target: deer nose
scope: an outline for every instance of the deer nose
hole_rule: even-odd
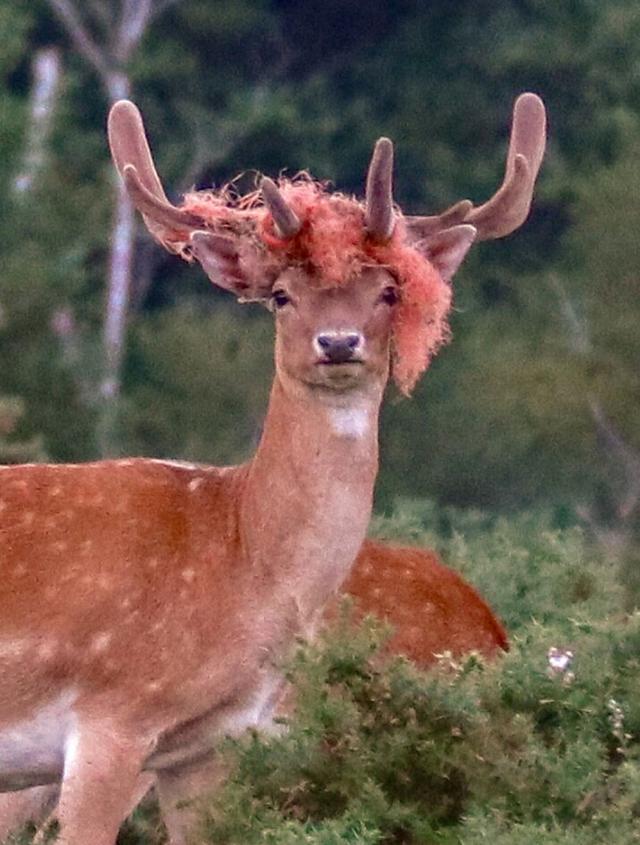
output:
[[[314,344],[318,352],[326,360],[332,363],[345,363],[354,358],[357,352],[361,350],[363,345],[363,338],[361,334],[356,332],[326,332],[317,335],[314,340]]]

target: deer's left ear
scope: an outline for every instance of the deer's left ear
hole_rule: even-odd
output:
[[[446,282],[450,281],[460,266],[476,237],[477,231],[473,225],[463,224],[442,230],[431,236],[414,244],[415,248],[423,254],[437,270]]]
[[[262,299],[268,296],[272,281],[266,278],[256,281],[257,267],[250,267],[251,261],[239,253],[234,239],[208,231],[199,230],[192,233],[190,237],[191,252],[198,261],[209,278],[215,285],[231,292],[241,299]]]

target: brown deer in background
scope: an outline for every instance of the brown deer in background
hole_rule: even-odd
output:
[[[504,627],[478,592],[457,573],[444,565],[435,552],[419,548],[398,546],[366,539],[341,591],[352,598],[355,619],[360,619],[366,615],[372,615],[390,624],[392,632],[385,650],[408,658],[422,669],[434,665],[441,654],[448,653],[455,657],[474,651],[488,658],[510,647]],[[336,600],[327,605],[324,618],[329,621],[336,614]]]
[[[445,337],[451,278],[475,239],[502,237],[526,219],[545,141],[545,110],[536,95],[524,94],[517,100],[504,183],[493,198],[476,209],[466,200],[435,217],[404,217],[394,209],[391,192],[392,146],[386,138],[378,141],[369,171],[366,203],[329,193],[314,183],[262,182],[261,196],[233,204],[225,195],[203,192],[188,195],[180,208],[169,203],[157,177],[137,109],[125,100],[113,106],[108,127],[114,160],[151,233],[171,251],[199,262],[212,281],[241,298],[267,301],[276,314],[275,375],[263,435],[254,459],[241,466],[220,468],[142,459],[104,461],[80,465],[27,465],[0,469],[0,526],[2,590],[0,600],[0,787],[5,792],[61,785],[55,813],[64,845],[110,845],[140,790],[141,773],[154,773],[171,843],[185,843],[192,812],[181,804],[220,779],[219,764],[211,750],[217,737],[268,723],[282,686],[279,665],[296,637],[312,635],[326,603],[346,579],[365,538],[378,462],[377,435],[378,412],[390,371],[407,393]],[[375,546],[362,552],[376,566]]]

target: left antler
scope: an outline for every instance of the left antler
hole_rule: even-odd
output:
[[[459,201],[440,214],[429,216],[407,216],[405,220],[410,233],[417,240],[431,239],[444,230],[463,223],[473,225],[477,231],[477,241],[503,237],[521,226],[530,211],[534,185],[544,153],[546,142],[546,115],[543,101],[534,93],[522,93],[515,102],[509,148],[503,184],[490,200],[476,208],[470,200]],[[382,244],[390,239],[395,225],[392,190],[393,144],[387,138],[380,138],[376,144],[369,169],[367,181],[365,224],[370,238]]]
[[[457,203],[439,215],[422,217],[407,217],[406,221],[410,231],[418,239],[430,238],[442,230],[460,223],[472,224],[477,230],[477,241],[504,237],[522,225],[530,210],[534,186],[544,153],[546,142],[546,116],[544,104],[538,96],[532,93],[524,93],[517,98],[514,107],[511,135],[503,184],[490,200],[477,208],[467,199]]]

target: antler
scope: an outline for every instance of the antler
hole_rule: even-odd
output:
[[[294,237],[301,229],[301,222],[296,214],[289,206],[276,185],[269,177],[264,177],[261,181],[261,189],[262,197],[266,206],[271,214],[277,234],[281,239],[286,240]]]
[[[113,159],[133,203],[142,214],[150,231],[168,250],[175,251],[173,242],[187,239],[192,231],[203,227],[203,220],[198,216],[172,205],[167,198],[154,165],[140,112],[132,102],[120,99],[111,109],[108,120],[108,136]]]
[[[477,240],[500,238],[512,232],[524,222],[530,210],[534,186],[544,153],[546,141],[546,115],[543,101],[534,93],[524,93],[517,98],[514,107],[511,135],[503,184],[490,200],[477,208],[467,199],[457,203],[439,215],[424,217],[407,217],[407,225],[417,239],[427,238],[446,228],[463,222],[473,225],[477,230]]]
[[[388,138],[382,137],[376,143],[367,175],[365,226],[370,239],[378,243],[383,243],[389,240],[394,230],[395,220],[393,209],[392,179],[393,163],[393,144]]]

